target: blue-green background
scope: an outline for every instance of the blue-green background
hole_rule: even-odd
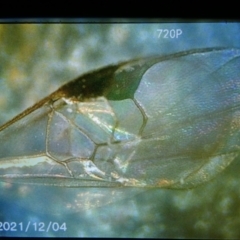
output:
[[[108,23],[74,24],[20,24],[16,25],[0,24],[0,125],[55,90],[64,83],[88,71],[107,65],[130,59],[153,55],[172,53],[191,49],[211,47],[233,47],[240,48],[240,23],[164,23],[158,22],[152,23]],[[119,200],[103,206],[82,210],[69,210],[64,203],[68,202],[74,206],[74,197],[87,189],[63,189],[54,187],[36,186],[27,186],[14,184],[0,183],[0,221],[21,222],[25,224],[29,221],[34,222],[66,222],[68,228],[66,232],[36,232],[32,229],[27,232],[0,232],[0,236],[59,236],[112,237],[144,237],[197,238],[240,238],[240,180],[239,176],[240,162],[238,158],[225,171],[212,181],[195,189],[187,190],[152,189],[134,195],[135,190],[124,192],[120,194]],[[158,38],[157,29],[182,29],[182,34],[179,38],[171,39]]]

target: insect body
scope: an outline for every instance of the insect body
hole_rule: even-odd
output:
[[[240,51],[235,49],[203,49],[194,51],[183,52],[166,56],[139,59],[104,68],[82,76],[68,83],[0,128],[0,179],[4,181],[45,184],[69,187],[161,187],[184,188],[193,187],[210,179],[223,170],[239,155],[240,97]]]

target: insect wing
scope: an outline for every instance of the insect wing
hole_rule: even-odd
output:
[[[186,52],[163,57],[148,58],[129,62],[112,67],[106,68],[80,78],[62,87],[54,94],[50,96],[7,126],[0,133],[1,144],[0,148],[1,158],[0,166],[1,172],[1,179],[8,181],[75,187],[170,187],[183,188],[195,186],[212,178],[230,164],[233,159],[239,154],[239,126],[240,54],[239,50],[229,49],[187,51]],[[106,82],[99,86],[99,80]],[[96,90],[91,87],[98,85]]]

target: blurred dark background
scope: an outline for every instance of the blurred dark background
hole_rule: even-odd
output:
[[[171,53],[198,48],[217,47],[240,48],[240,23],[154,23],[123,23],[59,24],[0,24],[0,118],[0,125],[7,121],[42,98],[46,96],[66,82],[88,71],[107,65],[134,58]],[[20,223],[34,222],[66,222],[68,230],[64,231],[37,232],[32,229],[27,232],[0,231],[0,236],[38,236],[121,237],[202,238],[240,238],[240,198],[239,177],[240,163],[238,158],[225,171],[212,181],[195,189],[187,190],[154,189],[141,192],[137,190],[123,190],[114,201],[106,205],[96,204],[97,207],[91,207],[87,209],[78,208],[81,204],[81,193],[89,191],[85,189],[64,189],[53,187],[0,183],[1,192],[0,207],[0,221],[4,221]],[[159,38],[157,29],[181,29],[182,33],[178,38]],[[103,189],[105,197],[113,193],[109,190]],[[96,197],[98,193],[90,195]]]

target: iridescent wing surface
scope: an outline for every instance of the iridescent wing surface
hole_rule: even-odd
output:
[[[147,187],[190,188],[207,181],[223,170],[239,155],[240,97],[240,51],[236,49],[201,49],[164,56],[139,59],[107,67],[82,76],[68,83],[0,128],[0,179],[4,181],[41,184],[69,187]]]

